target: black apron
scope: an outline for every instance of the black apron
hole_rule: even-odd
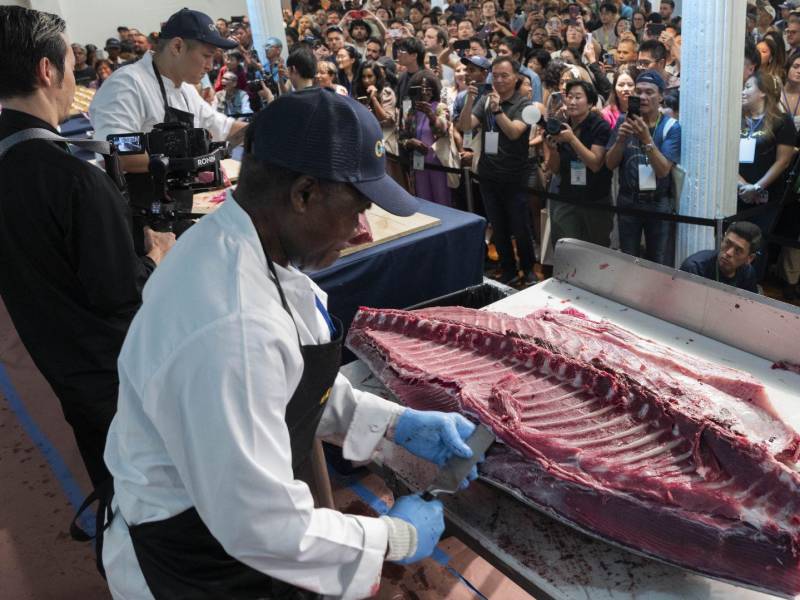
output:
[[[146,208],[150,207],[155,196],[155,192],[152,180],[149,173],[126,173],[125,177],[132,206],[139,208]],[[152,66],[160,91],[164,106],[163,123],[182,123],[194,129],[194,115],[190,112],[180,110],[169,105],[162,77],[154,61]],[[146,224],[137,219],[134,228],[134,241],[136,252],[144,255],[144,242],[141,227]],[[178,226],[179,233],[189,226],[189,223],[182,223]],[[183,94],[187,107],[189,106],[188,100]],[[191,212],[191,205],[187,211]]]
[[[156,600],[190,599],[256,599],[307,600],[321,598],[319,594],[301,589],[273,578],[244,564],[227,554],[202,521],[195,508],[190,509],[169,519],[129,527],[134,549],[146,582]],[[317,428],[339,368],[342,342],[342,325],[337,319],[335,323],[330,319],[333,341],[324,344],[299,346],[305,365],[301,379],[287,406],[285,418],[290,434],[293,470],[296,478],[308,463]],[[268,257],[268,264],[277,286],[283,307],[292,316],[272,262]],[[264,505],[268,511],[268,500]]]

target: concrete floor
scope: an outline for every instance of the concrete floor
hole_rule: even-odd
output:
[[[0,482],[0,600],[107,600],[110,596],[103,580],[96,571],[91,543],[78,543],[69,538],[68,527],[77,506],[90,488],[70,429],[64,420],[57,399],[32,362],[11,323],[4,306],[0,301]],[[441,541],[435,557],[407,567],[386,563],[383,573],[383,584],[376,598],[390,600],[469,600],[485,598],[508,600],[523,600],[531,597],[456,539],[451,537]],[[376,475],[368,475],[355,488],[341,483],[335,487],[336,505],[345,512],[375,515],[365,497],[391,505],[391,493]]]

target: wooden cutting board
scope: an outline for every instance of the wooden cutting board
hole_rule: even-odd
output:
[[[416,213],[408,217],[399,217],[387,212],[374,204],[365,212],[372,231],[373,241],[363,244],[346,248],[339,255],[346,256],[365,249],[397,239],[404,236],[431,228],[440,224],[440,219],[420,213]]]
[[[241,164],[241,162],[237,160],[228,158],[230,159],[224,159],[221,161],[221,165],[231,182],[234,183],[238,181]]]
[[[346,256],[365,249],[397,239],[401,237],[434,227],[441,223],[440,219],[421,213],[416,213],[408,217],[399,217],[388,212],[373,204],[366,212],[372,233],[373,241],[356,246],[349,247],[340,252],[340,256]],[[195,194],[193,198],[193,212],[199,214],[208,214],[216,210],[222,204],[210,201],[219,194],[221,190],[217,190]]]

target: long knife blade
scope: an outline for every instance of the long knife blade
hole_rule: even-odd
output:
[[[473,453],[470,458],[464,458],[457,456],[453,456],[438,473],[434,480],[422,495],[423,499],[430,500],[443,493],[453,494],[458,491],[461,483],[466,478],[473,466],[477,464],[496,438],[491,430],[482,424],[478,424],[475,430],[465,443],[472,449]]]

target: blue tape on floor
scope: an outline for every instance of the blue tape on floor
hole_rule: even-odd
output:
[[[375,495],[368,488],[358,482],[348,484],[348,488],[380,515],[385,515],[389,510],[388,505]],[[450,556],[438,547],[434,549],[431,558],[442,566],[468,588],[481,600],[487,600],[485,596],[458,572],[453,567],[449,566]],[[330,471],[336,472],[329,464],[328,466]]]
[[[54,475],[74,509],[78,508],[87,494],[82,491],[78,483],[58,451],[39,428],[27,410],[12,384],[2,363],[0,363],[0,387],[12,411],[15,415],[23,429],[34,444],[41,451]],[[87,512],[81,522],[87,527],[87,531],[91,534],[94,529],[94,515]]]

